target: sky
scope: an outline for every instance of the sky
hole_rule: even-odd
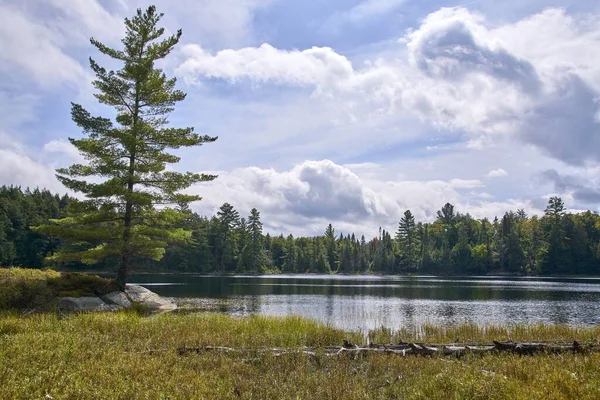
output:
[[[189,95],[169,118],[174,127],[192,126],[200,133],[218,137],[217,142],[177,152],[182,158],[175,170],[219,174],[215,181],[196,185],[189,190],[204,197],[191,207],[200,214],[212,216],[225,201],[230,203],[245,217],[254,206],[260,211],[266,233],[302,235],[321,234],[329,222],[339,231],[375,236],[379,227],[394,231],[403,212],[410,208],[418,221],[431,221],[446,201],[477,218],[501,216],[508,210],[524,209],[530,215],[542,213],[550,196],[561,195],[569,211],[598,210],[600,199],[600,2],[593,0],[476,0],[460,2],[433,0],[154,0],[0,0],[0,184],[45,188],[62,194],[68,191],[55,179],[54,170],[83,160],[66,139],[83,137],[70,118],[70,102],[81,104],[95,115],[111,115],[112,111],[95,101],[89,57],[110,68],[119,67],[89,45],[90,37],[117,48],[124,33],[123,19],[154,3],[164,15],[162,22],[168,32],[184,31],[177,49],[159,66]]]

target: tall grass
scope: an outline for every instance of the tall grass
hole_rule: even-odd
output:
[[[313,356],[292,354],[276,357],[270,353],[244,352],[225,353],[213,352],[181,356],[174,350],[181,346],[231,346],[239,349],[336,345],[347,339],[359,344],[365,338],[358,332],[345,332],[299,318],[246,317],[239,318],[216,314],[142,316],[129,312],[72,315],[65,318],[52,314],[37,314],[23,317],[14,312],[0,313],[0,399],[42,399],[47,395],[57,399],[417,399],[546,399],[558,398],[589,399],[600,398],[600,358],[599,354],[525,357],[506,355],[468,356],[461,358],[400,357],[396,355],[374,354],[362,358]],[[446,342],[454,340],[484,342],[495,339],[534,340],[596,340],[600,330],[554,326],[477,327],[469,325],[455,328],[442,329],[429,326],[418,332],[378,330],[368,334],[373,341],[417,340]]]

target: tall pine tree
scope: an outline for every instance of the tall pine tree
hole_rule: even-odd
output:
[[[255,273],[259,272],[259,267],[262,267],[263,254],[262,245],[262,228],[263,224],[260,220],[260,214],[256,208],[253,208],[248,219],[249,223],[250,241],[249,245],[250,247],[249,261],[251,269]]]
[[[402,264],[410,270],[413,270],[417,268],[417,261],[418,257],[416,239],[417,241],[417,232],[415,219],[410,210],[406,210],[399,223],[398,230],[396,234],[398,243],[403,254],[404,255]]]
[[[97,77],[92,83],[99,92],[95,95],[100,103],[113,107],[116,112],[116,123],[107,118],[93,116],[80,105],[72,104],[72,119],[83,131],[85,138],[69,140],[87,160],[87,164],[76,164],[58,171],[58,178],[67,188],[85,195],[86,199],[74,205],[70,216],[40,228],[39,230],[65,239],[68,245],[50,258],[57,260],[80,260],[86,263],[94,263],[112,257],[118,264],[117,283],[124,288],[129,270],[137,258],[161,259],[168,243],[184,239],[190,235],[189,230],[171,228],[173,224],[182,218],[181,213],[166,206],[199,200],[200,196],[181,194],[182,190],[197,182],[213,180],[216,176],[193,173],[181,173],[166,169],[168,164],[178,163],[179,158],[166,150],[212,142],[217,138],[196,134],[192,128],[169,128],[167,117],[177,103],[185,99],[185,94],[175,88],[176,79],[166,77],[162,70],[155,67],[156,62],[167,57],[181,38],[181,29],[174,35],[161,39],[166,30],[158,26],[162,16],[152,5],[143,12],[140,8],[132,19],[125,19],[126,34],[123,40],[124,49],[112,49],[92,38],[91,43],[103,54],[123,64],[119,71],[108,71],[90,58],[91,68]]]

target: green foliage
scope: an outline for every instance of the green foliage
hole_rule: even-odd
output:
[[[231,204],[224,203],[216,215],[210,218],[199,216],[184,205],[175,210],[165,210],[165,219],[169,220],[167,232],[176,240],[166,245],[165,254],[161,260],[137,259],[138,268],[145,270],[209,273],[306,273],[405,273],[418,272],[440,274],[579,274],[594,275],[600,273],[600,216],[592,211],[576,214],[566,213],[559,199],[552,199],[548,215],[528,217],[522,210],[508,212],[491,222],[487,219],[477,220],[468,215],[455,212],[452,205],[446,204],[433,223],[414,222],[412,213],[404,215],[395,238],[384,229],[370,240],[350,234],[339,234],[330,223],[322,236],[304,237],[263,235],[260,213],[254,208],[245,219]],[[0,214],[10,221],[0,231],[0,248],[15,248],[17,260],[38,260],[35,266],[41,266],[42,258],[56,249],[59,243],[36,231],[38,240],[28,241],[32,233],[28,224],[43,222],[57,213],[66,212],[66,204],[79,208],[79,202],[53,195],[45,191],[23,192],[15,188],[2,188],[0,192],[0,205],[10,212]],[[64,269],[81,269],[83,265],[75,261],[60,266]],[[96,269],[107,269],[119,259],[108,259]],[[65,243],[62,247],[78,245]],[[46,215],[46,209],[55,209]],[[27,218],[18,217],[30,214]]]
[[[91,42],[102,54],[123,65],[118,71],[108,71],[91,58],[90,65],[97,78],[92,83],[98,91],[95,95],[99,102],[114,108],[116,112],[115,123],[107,118],[93,116],[79,104],[72,104],[72,120],[84,131],[84,139],[68,139],[86,159],[87,164],[77,164],[58,170],[58,178],[67,188],[85,195],[86,200],[73,203],[67,218],[51,220],[51,224],[40,226],[36,231],[62,238],[66,244],[48,259],[54,262],[80,261],[86,264],[95,264],[104,260],[113,260],[120,266],[117,280],[120,287],[124,287],[128,270],[138,258],[161,260],[169,243],[189,240],[191,232],[173,226],[185,219],[186,214],[163,206],[175,204],[184,205],[201,197],[181,192],[195,183],[213,180],[215,176],[188,172],[184,173],[167,170],[167,165],[177,163],[180,159],[167,150],[213,142],[217,138],[196,134],[192,127],[180,128],[168,127],[168,116],[177,103],[185,99],[185,94],[175,88],[176,79],[167,77],[155,64],[168,56],[180,40],[181,30],[161,40],[166,30],[158,26],[163,14],[157,13],[153,5],[143,12],[140,8],[132,19],[125,19],[126,34],[123,40],[124,49],[112,49],[92,38]]]
[[[402,218],[401,218],[396,236],[399,246],[400,253],[401,267],[410,271],[414,271],[418,269],[418,254],[417,249],[418,245],[417,236],[417,228],[414,217],[410,210],[406,210]]]
[[[42,268],[44,257],[57,249],[59,242],[47,236],[31,230],[30,226],[46,222],[50,219],[62,216],[71,199],[66,196],[61,197],[53,194],[46,190],[35,189],[32,191],[28,188],[24,191],[19,187],[0,186],[0,266],[25,265],[29,267]]]

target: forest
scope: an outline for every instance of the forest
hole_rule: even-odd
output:
[[[416,273],[437,274],[594,275],[600,273],[600,216],[595,212],[568,213],[561,199],[552,196],[543,216],[529,216],[522,210],[511,211],[494,220],[478,219],[456,211],[453,205],[447,203],[438,211],[436,220],[430,223],[417,222],[409,209],[405,211],[394,232],[379,228],[378,236],[368,239],[351,234],[338,233],[330,223],[321,236],[303,237],[263,234],[260,212],[254,208],[246,218],[230,204],[224,203],[213,217],[200,216],[184,205],[180,209],[186,216],[177,226],[192,232],[191,238],[182,243],[169,245],[160,261],[139,258],[134,263],[135,271],[158,271],[216,273],[378,273],[387,274]],[[62,241],[31,228],[69,214],[69,205],[78,201],[66,195],[53,194],[47,190],[2,186],[0,190],[0,266],[18,266],[38,268],[48,265],[62,270],[116,270],[117,260],[109,258],[91,265],[72,262],[50,265],[44,259],[60,248]]]

